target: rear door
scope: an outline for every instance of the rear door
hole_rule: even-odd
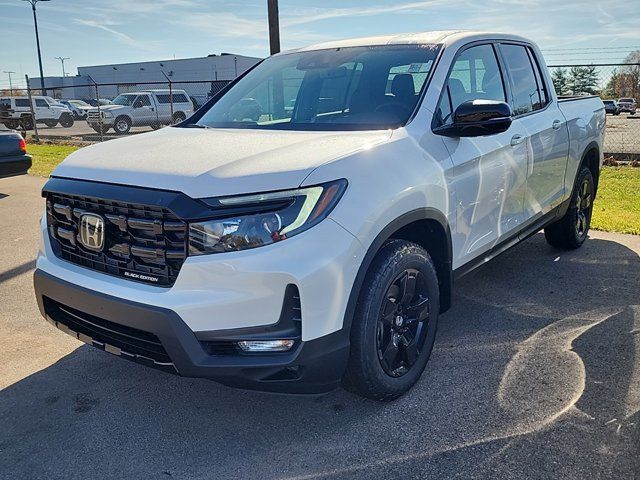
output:
[[[155,94],[151,99],[156,101],[156,105],[158,116],[159,121],[163,124],[171,124],[171,95],[168,93]]]
[[[454,165],[451,188],[456,197],[456,212],[455,231],[452,239],[456,265],[461,265],[481,255],[514,232],[522,224],[524,191],[526,184],[527,150],[521,139],[526,135],[521,126],[512,126],[506,132],[487,136],[454,138],[442,137]],[[499,65],[495,47],[490,43],[470,46],[458,53],[448,77],[446,86],[435,113],[434,122],[435,126],[445,125],[452,122],[453,113],[460,104],[477,99],[507,101],[506,79]]]
[[[508,75],[512,92],[510,101],[514,114],[514,126],[525,133],[524,144],[528,152],[527,181],[524,208],[525,220],[535,218],[548,212],[561,203],[565,192],[564,180],[569,148],[569,136],[565,119],[552,95],[532,48],[528,45],[513,43],[500,43],[500,50]]]

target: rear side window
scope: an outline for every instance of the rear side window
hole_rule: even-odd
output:
[[[173,103],[185,103],[189,102],[185,94],[179,93],[173,93]],[[171,103],[171,94],[159,94],[155,96],[157,97],[158,103],[163,104],[167,104]]]
[[[459,105],[466,102],[479,99],[501,101],[506,101],[502,77],[493,47],[489,44],[475,46],[464,50],[456,59],[448,78],[436,112],[436,125],[443,125],[452,123],[453,114]]]
[[[27,99],[15,99],[15,103],[16,107],[29,107],[29,100]]]
[[[501,49],[505,58],[506,66],[510,74],[512,82],[512,90],[513,94],[512,105],[514,116],[525,114],[541,109],[547,104],[546,94],[546,90],[540,90],[538,86],[538,81],[531,60],[528,50],[524,45],[502,44]]]

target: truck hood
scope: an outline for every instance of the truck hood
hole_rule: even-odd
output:
[[[125,108],[129,108],[131,107],[126,107],[122,105],[117,105],[109,104],[111,105],[106,105],[100,106],[100,111],[118,110],[121,109]],[[88,111],[97,112],[98,112],[98,108],[96,107],[91,107],[89,108],[85,107]]]
[[[391,137],[391,131],[303,132],[242,129],[204,129],[168,127],[157,131],[91,145],[75,152],[53,171],[54,176],[179,191],[195,198],[211,197],[298,187],[315,168],[326,163],[386,141]]]

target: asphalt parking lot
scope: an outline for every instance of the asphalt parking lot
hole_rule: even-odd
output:
[[[289,397],[234,390],[203,380],[180,378],[138,366],[79,343],[55,329],[39,317],[32,290],[31,275],[38,242],[38,219],[43,205],[38,192],[45,180],[29,176],[0,180],[0,454],[0,479],[172,478],[188,479],[267,479],[366,478],[631,479],[640,477],[640,237],[593,232],[583,249],[567,253],[549,248],[538,234],[459,282],[451,311],[442,316],[433,356],[419,384],[407,395],[388,405],[367,401],[341,390],[317,397]]]

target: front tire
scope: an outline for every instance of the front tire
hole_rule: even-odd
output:
[[[350,356],[343,382],[347,389],[365,397],[382,401],[393,400],[407,392],[419,379],[429,359],[434,343],[439,311],[439,289],[436,271],[428,252],[415,243],[399,240],[392,240],[382,247],[373,261],[363,283],[352,325]]]
[[[592,216],[593,202],[595,195],[594,182],[592,174],[588,168],[583,166],[579,172],[569,208],[565,214],[561,219],[546,227],[544,231],[547,242],[554,247],[564,249],[577,249],[586,241]]]
[[[58,123],[58,121],[56,120],[46,120],[43,122],[47,127],[52,128],[54,128]]]
[[[132,125],[131,120],[127,117],[122,116],[115,119],[113,127],[116,133],[116,134],[123,135],[129,133]]]
[[[65,128],[69,128],[73,126],[74,124],[74,120],[71,114],[65,114],[60,117],[60,125]]]

